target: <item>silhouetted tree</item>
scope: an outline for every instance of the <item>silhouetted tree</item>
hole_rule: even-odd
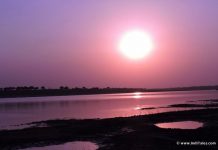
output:
[[[12,91],[16,89],[15,87],[6,87],[5,86],[4,91]]]
[[[68,90],[70,88],[67,86],[60,86],[59,89],[62,90]]]
[[[34,87],[34,90],[38,90],[39,88],[38,87]]]

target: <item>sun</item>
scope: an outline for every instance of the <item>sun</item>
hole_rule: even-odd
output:
[[[135,59],[136,60],[141,59],[148,55],[152,50],[153,48],[153,44],[150,36],[145,32],[141,30],[132,30],[127,32],[123,35],[119,44],[119,49],[122,53],[123,54],[127,57],[131,59]]]

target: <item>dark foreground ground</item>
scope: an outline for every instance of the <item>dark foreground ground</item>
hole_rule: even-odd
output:
[[[82,140],[87,141],[92,141],[100,145],[99,150],[161,150],[159,149],[168,150],[181,150],[210,149],[208,150],[218,149],[218,145],[182,145],[181,142],[215,142],[218,144],[218,108],[209,108],[205,109],[193,110],[185,111],[171,112],[149,115],[129,117],[123,118],[101,119],[71,120],[54,120],[34,123],[39,126],[17,130],[10,130],[0,131],[0,149],[3,150],[16,149],[30,147],[65,143],[66,142]],[[154,124],[163,122],[186,121],[191,121],[197,121],[205,123],[202,128],[194,129],[164,129],[156,127]],[[46,126],[40,128],[41,124]]]

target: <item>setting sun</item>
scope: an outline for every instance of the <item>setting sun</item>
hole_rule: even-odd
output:
[[[0,150],[12,149],[33,150],[144,150],[164,150],[205,149],[218,150],[218,33],[218,0],[68,0],[0,0],[0,136]]]
[[[124,34],[121,39],[119,46],[120,51],[126,56],[131,59],[141,59],[148,55],[152,50],[153,46],[153,44],[150,36],[143,31],[139,30],[133,30],[135,31],[130,31]]]

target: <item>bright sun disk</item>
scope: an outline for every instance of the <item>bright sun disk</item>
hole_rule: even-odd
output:
[[[153,47],[153,44],[151,39],[149,35],[142,31],[138,30],[133,30],[135,31],[130,31],[124,34],[122,38],[121,39],[119,46],[120,51],[126,56],[131,59],[141,59],[148,55],[151,51]]]

